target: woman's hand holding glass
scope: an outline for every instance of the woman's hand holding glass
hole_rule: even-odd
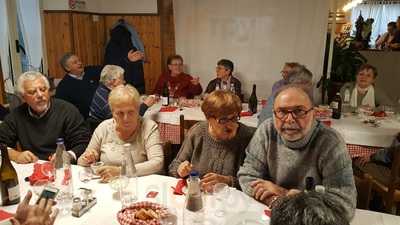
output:
[[[97,161],[99,159],[99,155],[96,150],[91,149],[87,149],[79,158],[78,161],[78,165],[84,166],[88,166],[93,163]]]
[[[230,185],[232,184],[232,180],[233,178],[229,176],[226,176],[214,173],[206,173],[201,180],[201,184],[202,190],[203,190],[210,193],[213,192],[214,185],[218,183],[223,183],[229,186]]]
[[[116,177],[120,175],[121,169],[120,167],[116,166],[103,166],[99,168],[98,167],[97,171],[96,171],[98,175],[100,175],[102,183],[103,182],[109,182],[115,178]]]

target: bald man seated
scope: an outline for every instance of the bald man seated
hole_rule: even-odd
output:
[[[341,136],[331,128],[325,126],[315,119],[310,91],[301,86],[290,85],[284,87],[276,93],[273,108],[274,116],[260,124],[246,150],[246,157],[243,164],[238,173],[239,182],[243,191],[257,200],[271,206],[280,198],[305,190],[305,177],[312,177],[317,185],[324,185],[327,194],[337,199],[346,210],[346,218],[349,222],[353,216],[356,205],[356,190],[353,177],[352,163],[347,151],[345,143]]]

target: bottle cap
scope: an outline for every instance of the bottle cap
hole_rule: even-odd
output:
[[[199,177],[199,172],[195,170],[192,170],[190,173],[190,177]]]
[[[316,185],[315,187],[315,191],[321,193],[325,193],[325,187],[322,185]]]
[[[57,144],[63,144],[64,143],[64,139],[62,138],[57,138],[56,143]]]

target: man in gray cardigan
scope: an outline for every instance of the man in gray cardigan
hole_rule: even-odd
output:
[[[356,204],[356,190],[353,177],[352,164],[343,139],[338,133],[315,120],[311,96],[304,87],[291,85],[283,88],[276,94],[274,105],[274,117],[265,121],[259,126],[246,150],[246,158],[238,173],[239,182],[243,191],[257,200],[271,206],[282,197],[297,193],[304,190],[306,177],[313,177],[316,185],[324,185],[327,193],[338,200],[346,210],[346,219],[350,221],[354,215]]]

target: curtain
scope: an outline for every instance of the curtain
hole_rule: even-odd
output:
[[[22,67],[24,71],[29,70],[33,70],[40,71],[41,67],[43,55],[42,48],[43,50],[42,41],[42,33],[40,13],[40,9],[39,0],[17,0],[17,9],[18,17],[20,32],[20,41],[23,41],[23,45],[25,49],[26,53],[26,59],[20,59],[23,63]]]
[[[353,32],[355,32],[355,23],[360,14],[360,12],[363,17],[365,21],[368,18],[374,18],[374,22],[372,28],[370,43],[373,47],[378,36],[383,34],[383,33],[387,32],[387,24],[390,22],[396,22],[398,16],[400,16],[400,1],[383,1],[381,2],[372,3],[374,2],[368,2],[364,4],[360,4],[352,9],[351,17],[351,21],[353,28]]]
[[[8,19],[6,3],[7,0],[0,0],[0,58],[3,76],[4,81],[5,91],[9,93],[14,93],[13,85],[13,81],[11,67],[11,63],[9,55],[9,39],[8,34],[9,36],[8,25]]]

